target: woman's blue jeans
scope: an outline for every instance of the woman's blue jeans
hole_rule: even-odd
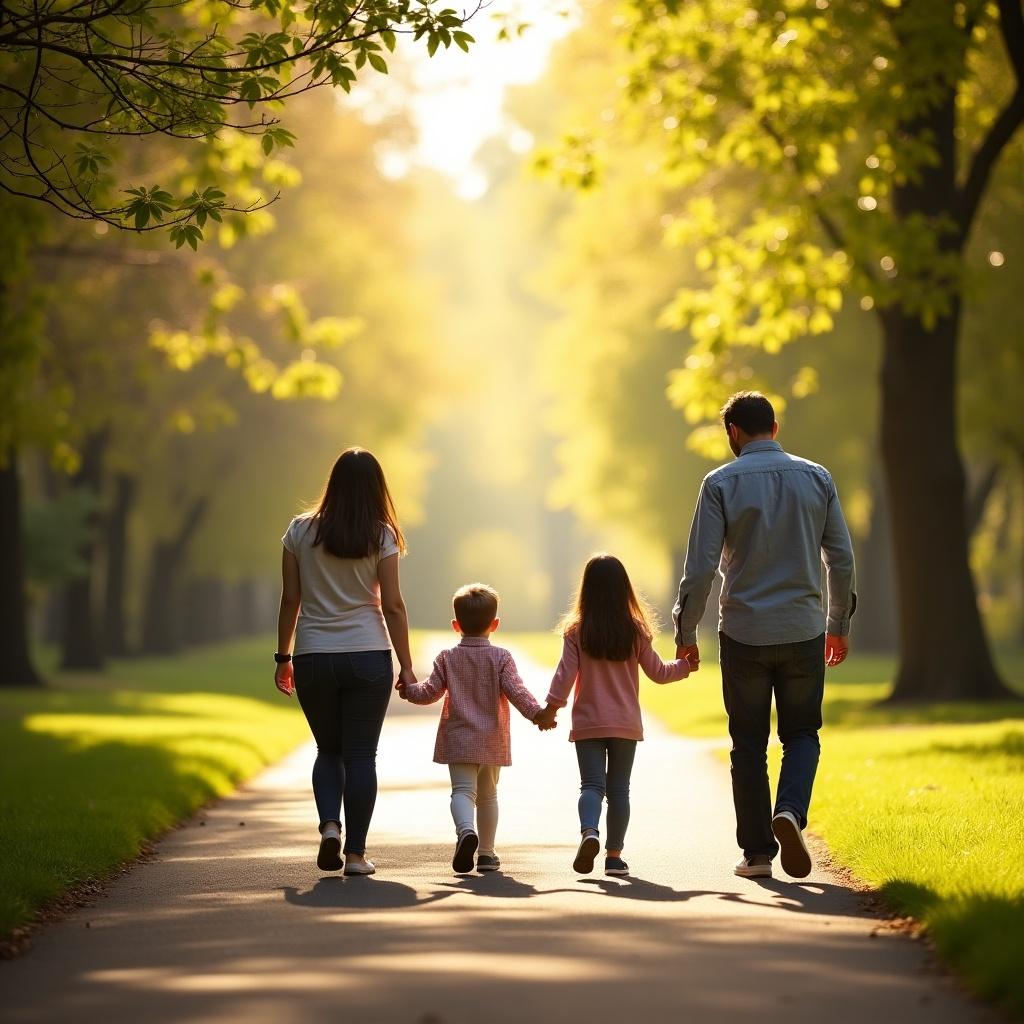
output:
[[[321,827],[328,821],[341,821],[341,805],[345,810],[345,853],[363,854],[377,793],[376,758],[377,746],[394,679],[391,651],[381,651],[301,654],[294,658],[295,691],[318,747],[312,775],[313,790]]]
[[[630,815],[629,788],[637,741],[618,738],[578,739],[575,744],[581,779],[581,791],[578,803],[581,831],[591,829],[599,831],[602,803],[607,795],[607,830],[606,849],[622,850]]]

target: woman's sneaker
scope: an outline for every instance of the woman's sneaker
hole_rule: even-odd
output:
[[[744,878],[772,877],[772,869],[771,858],[766,855],[757,855],[743,858],[734,866],[734,874]]]
[[[605,862],[605,875],[614,876],[627,876],[629,873],[629,868],[627,863],[619,857],[606,857]]]
[[[340,829],[336,823],[329,823],[322,828],[320,845],[316,862],[319,869],[325,871],[340,871],[343,865],[340,854],[341,846],[341,838]]]
[[[479,872],[485,872],[496,871],[500,869],[501,865],[500,859],[495,855],[490,855],[482,854],[477,857],[476,867]]]
[[[466,831],[458,837],[457,843],[452,862],[452,868],[455,873],[462,874],[472,872],[474,865],[474,856],[479,844],[478,835],[473,831]]]
[[[370,860],[356,861],[346,861],[344,875],[349,876],[363,876],[375,874],[375,865]]]
[[[597,833],[591,832],[583,836],[573,863],[573,870],[579,874],[589,874],[593,869],[595,860],[600,850],[600,841]]]
[[[792,877],[803,878],[809,874],[813,866],[811,856],[796,816],[791,811],[781,811],[772,818],[772,830],[780,847],[780,859],[783,870]]]

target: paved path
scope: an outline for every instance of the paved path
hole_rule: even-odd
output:
[[[348,1020],[362,1024],[487,1024],[583,1021],[594,1024],[726,1021],[935,1024],[993,1019],[932,968],[922,945],[888,932],[872,937],[876,924],[859,897],[825,872],[803,882],[738,880],[731,873],[735,851],[727,770],[702,746],[654,732],[639,749],[634,776],[633,820],[625,853],[636,876],[626,880],[574,876],[576,767],[565,724],[544,735],[520,719],[513,726],[514,767],[502,774],[499,844],[504,874],[455,878],[450,871],[451,840],[446,769],[430,763],[437,708],[421,712],[394,701],[379,752],[381,789],[371,836],[375,878],[323,876],[314,865],[316,837],[307,779],[312,751],[303,749],[162,841],[158,855],[118,881],[102,901],[41,934],[28,955],[0,966],[0,1019],[7,1021],[225,1021],[272,1022]],[[538,674],[530,683],[541,693],[547,680]]]

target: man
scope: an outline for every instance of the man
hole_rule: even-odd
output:
[[[700,665],[696,634],[716,570],[723,575],[719,624],[723,691],[732,742],[731,769],[738,842],[744,854],[733,870],[741,877],[771,877],[773,857],[781,851],[781,866],[791,877],[807,877],[813,864],[803,836],[818,759],[825,664],[838,666],[847,656],[850,621],[856,606],[854,563],[851,540],[832,478],[825,468],[786,453],[776,439],[779,427],[771,403],[758,392],[742,392],[731,397],[721,412],[735,461],[710,472],[703,482],[689,538],[683,576],[673,613],[678,658],[686,657],[694,670]],[[774,691],[783,759],[775,805],[772,811],[766,756]],[[827,619],[822,605],[821,562],[826,566],[828,597]]]

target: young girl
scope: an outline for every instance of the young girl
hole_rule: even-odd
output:
[[[602,803],[606,793],[608,805],[605,874],[624,876],[630,872],[621,855],[630,814],[629,785],[637,741],[643,738],[639,693],[638,665],[657,684],[683,679],[690,673],[687,660],[663,662],[652,647],[651,615],[634,591],[622,562],[609,554],[597,554],[585,566],[576,603],[562,622],[563,652],[551,684],[546,707],[534,721],[542,727],[550,727],[575,686],[570,740],[575,743],[581,778],[579,812],[582,838],[572,867],[580,874],[590,873],[600,847],[599,826]]]

